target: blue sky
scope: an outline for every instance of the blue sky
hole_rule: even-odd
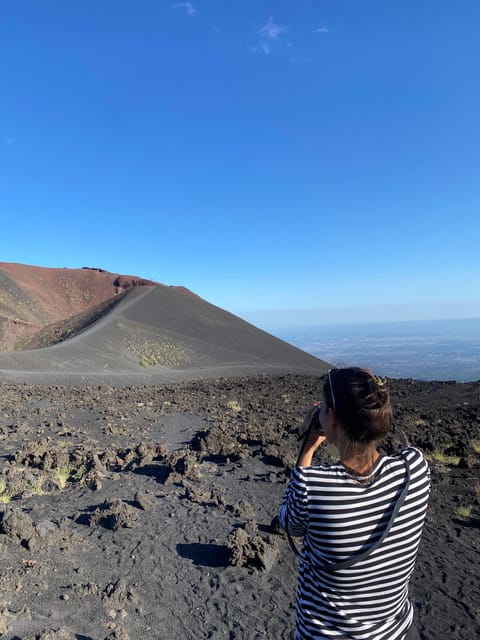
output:
[[[0,3],[1,92],[0,109],[0,260],[58,267],[95,266],[187,286],[211,302],[262,325],[447,317],[480,317],[480,119],[480,37],[480,3],[476,0],[380,0],[202,1],[20,0]]]

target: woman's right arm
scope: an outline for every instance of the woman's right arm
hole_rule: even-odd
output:
[[[319,402],[313,405],[307,412],[302,424],[299,428],[299,450],[296,465],[292,472],[282,503],[279,516],[280,525],[291,534],[297,536],[303,536],[308,525],[308,500],[307,479],[301,467],[310,467],[316,450],[326,439],[319,422],[318,413],[320,406]]]
[[[302,424],[299,428],[299,447],[296,465],[298,467],[307,467],[311,466],[313,457],[315,452],[318,448],[326,439],[320,421],[320,415],[321,403],[317,402],[308,410]]]
[[[292,535],[297,536],[304,536],[308,522],[308,495],[306,481],[301,469],[295,467],[292,472],[291,478],[286,489],[281,506],[279,516],[279,520],[281,527]]]

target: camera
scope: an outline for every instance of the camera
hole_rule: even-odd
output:
[[[321,406],[319,403],[317,407],[316,407],[311,419],[310,424],[310,428],[317,429],[315,430],[321,431],[322,429],[320,422],[320,410]]]

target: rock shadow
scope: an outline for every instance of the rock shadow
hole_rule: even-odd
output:
[[[453,519],[453,523],[463,528],[476,528],[480,529],[480,518],[471,517],[470,519],[463,519],[459,517]]]
[[[90,526],[91,519],[93,514],[99,505],[95,505],[86,507],[80,510],[80,514],[75,517],[74,520],[75,523],[86,526]]]
[[[156,481],[161,484],[164,484],[170,473],[171,469],[170,465],[154,464],[148,464],[141,467],[139,467],[133,470],[133,473],[149,476],[155,478]]]
[[[197,566],[203,566],[212,568],[225,567],[229,565],[229,548],[225,545],[220,545],[209,543],[191,543],[189,544],[177,544],[177,552],[181,557],[192,560],[193,564]]]

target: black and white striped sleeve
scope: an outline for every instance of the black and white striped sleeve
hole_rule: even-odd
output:
[[[292,536],[304,536],[308,523],[308,493],[304,475],[301,468],[295,467],[292,472],[282,503],[280,510],[279,519],[282,528],[288,531]]]

